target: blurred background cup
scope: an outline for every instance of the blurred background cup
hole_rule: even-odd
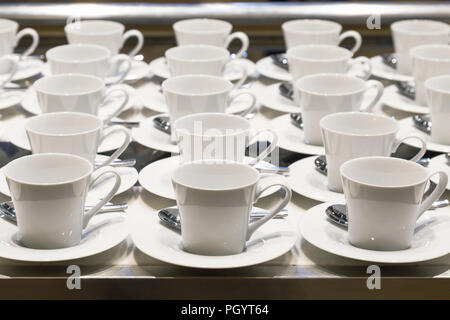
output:
[[[98,149],[104,139],[114,133],[121,132],[124,136],[124,142],[114,153],[98,166],[104,166],[108,165],[119,157],[125,150],[131,141],[131,136],[129,132],[125,127],[117,125],[104,129],[102,120],[96,116],[85,113],[67,112],[59,112],[55,113],[47,113],[29,118],[25,123],[25,127],[31,148],[33,154],[48,153],[64,153],[76,155],[84,158],[94,165]]]
[[[0,57],[0,91],[6,84],[12,80],[14,76],[18,69],[18,59],[11,55],[7,56]]]
[[[131,69],[131,60],[129,56],[122,54],[112,56],[110,51],[106,48],[98,45],[86,44],[71,44],[54,47],[45,53],[50,66],[50,70],[53,75],[57,74],[76,73],[91,75],[104,79],[106,78],[110,69],[116,64],[126,64],[126,70],[119,78],[116,83],[120,83],[124,81],[125,78]]]
[[[238,39],[241,43],[241,47],[235,55],[235,58],[241,58],[242,56],[247,50],[249,46],[249,38],[244,32],[237,32],[231,33],[233,26],[228,22],[222,20],[212,19],[206,19],[192,19],[180,20],[173,24],[173,28],[178,46],[201,44],[210,45],[226,48],[228,48],[233,40]]]
[[[222,77],[225,72],[226,68],[233,66],[241,69],[242,77],[235,84],[235,88],[239,88],[243,84],[247,77],[248,70],[238,62],[231,59],[229,51],[227,49],[215,46],[207,45],[186,45],[171,48],[165,51],[165,55],[169,68],[171,76],[200,74],[218,76]]]
[[[378,102],[381,98],[384,87],[379,81],[373,80],[364,81],[356,77],[350,76],[343,74],[314,74],[298,79],[295,83],[295,88],[302,116],[304,137],[306,143],[316,145],[323,145],[319,122],[326,115],[339,112],[352,111],[370,111]],[[377,92],[371,102],[364,106],[362,104],[363,99],[366,92],[374,88]]]
[[[39,35],[34,29],[30,28],[26,28],[18,32],[19,26],[17,22],[10,20],[4,19],[0,19],[0,57],[5,56],[3,55],[13,54],[15,49],[22,38],[29,35],[32,39],[31,43],[27,49],[19,56],[25,57],[33,53],[37,47],[39,43]]]
[[[267,140],[270,141],[270,145],[257,156],[250,154],[248,155],[255,158],[249,164],[255,164],[262,160],[272,152],[276,148],[278,139],[276,134],[273,130],[269,129],[252,130],[250,122],[242,117],[220,113],[200,113],[182,117],[175,121],[174,126],[176,133],[177,141],[180,151],[181,163],[185,163],[200,160],[216,160],[221,161],[226,160],[240,162],[244,162],[245,151],[250,142],[261,135],[270,136]]]
[[[123,101],[114,112],[107,116],[103,121],[107,122],[122,112],[129,99],[129,94],[125,89],[118,88],[107,90],[102,79],[90,75],[78,74],[62,74],[48,76],[37,80],[32,86],[36,92],[40,107],[43,113],[62,112],[66,111],[73,112],[79,112],[91,114],[98,116],[100,109],[107,99],[119,91],[124,97]]]
[[[242,95],[249,95],[251,98],[251,102],[245,109],[241,116],[243,116],[252,110],[257,102],[256,97],[251,90],[243,89],[232,90],[234,86],[231,82],[221,77],[204,75],[185,75],[170,78],[164,81],[161,86],[163,90],[167,104],[170,118],[170,123],[174,123],[179,118],[183,116],[198,113],[210,112],[217,113],[225,113],[233,100]],[[171,141],[176,142],[175,134],[175,130],[171,130]]]
[[[412,63],[412,69],[415,85],[415,101],[421,105],[426,105],[426,97],[424,84],[427,79],[434,76],[450,74],[450,45],[436,45],[432,44],[430,45],[425,45],[416,47],[411,49]]]
[[[404,140],[409,139],[418,139],[422,147],[410,161],[416,161],[422,158],[426,151],[426,144],[420,137],[414,136],[403,137],[402,139],[397,138],[399,127],[395,120],[384,116],[371,113],[345,112],[331,114],[321,119],[320,123],[325,149],[327,164],[328,189],[337,192],[343,192],[340,170],[341,165],[346,161],[361,157],[372,156],[391,156]]]
[[[315,19],[300,19],[288,21],[282,24],[282,30],[287,50],[299,45],[318,44],[324,44],[338,46],[343,41],[348,38],[354,38],[355,43],[351,50],[354,54],[360,47],[362,43],[362,39],[360,33],[350,30],[342,33],[342,26],[338,23],[332,21]]]
[[[178,207],[180,211],[183,249],[194,254],[217,256],[237,254],[243,251],[247,242],[255,231],[279,212],[289,203],[291,196],[291,191],[285,179],[278,175],[269,175],[261,176],[257,170],[247,165],[234,162],[201,161],[184,164],[175,169],[172,175],[172,181]],[[253,203],[257,201],[263,192],[274,186],[278,186],[284,190],[284,197],[262,218],[251,222],[249,218]]]
[[[430,20],[417,20],[403,20],[395,22],[391,24],[391,31],[397,63],[397,70],[402,73],[408,75],[412,73],[412,63],[410,51],[414,47],[426,44],[449,44],[450,29],[449,25],[446,23]]]
[[[425,86],[427,102],[430,109],[432,125],[431,138],[433,142],[446,145],[450,145],[450,75],[443,75],[430,78],[425,81]]]
[[[442,195],[447,185],[448,178],[445,172],[437,171],[433,172],[414,162],[392,157],[362,157],[345,162],[340,168],[348,213],[348,239],[351,244],[357,247],[370,250],[385,251],[405,250],[410,247],[417,219]],[[433,175],[439,175],[439,182],[429,196],[424,196],[425,189]]]

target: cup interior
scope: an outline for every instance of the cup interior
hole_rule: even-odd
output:
[[[249,122],[243,118],[238,116],[219,113],[199,113],[186,116],[180,118],[175,121],[174,126],[176,128],[177,134],[187,134],[195,136],[211,137],[218,136],[236,135],[249,130],[250,126]]]
[[[92,170],[92,165],[86,160],[80,157],[66,154],[61,154],[53,153],[51,154],[38,154],[21,157],[9,163],[4,169],[5,176],[14,181],[25,184],[38,185],[49,185],[67,183],[81,179],[91,174]]]
[[[441,75],[443,76],[438,76],[430,78],[425,81],[425,87],[429,89],[430,90],[435,91],[446,94],[450,94],[450,75]]]
[[[361,136],[374,136],[394,134],[399,130],[398,125],[395,120],[389,118],[384,116],[371,113],[353,112],[345,112],[341,113],[337,113],[328,115],[322,118],[320,122],[321,129],[342,135]]]
[[[442,22],[430,20],[412,19],[414,20],[404,20],[396,22],[391,25],[392,30],[395,31],[405,33],[416,34],[429,35],[435,33],[449,33],[450,29],[448,24]]]
[[[48,59],[56,61],[69,62],[87,62],[100,60],[104,59],[108,59],[110,56],[110,51],[103,47],[95,45],[83,44],[69,44],[55,47],[47,51],[46,55]]]
[[[25,126],[26,131],[35,134],[53,136],[59,136],[85,134],[98,130],[101,130],[103,124],[101,120],[96,116],[84,113],[70,112],[56,112],[54,113],[47,113],[33,117],[26,121]]]
[[[92,35],[102,34],[121,33],[124,31],[125,27],[120,23],[114,21],[100,20],[86,20],[82,21],[76,22],[70,24],[65,27],[66,31],[73,33]]]
[[[17,30],[18,28],[18,23],[14,21],[6,19],[0,19],[0,32],[7,32],[13,30]]]
[[[45,77],[38,80],[33,84],[34,89],[39,92],[51,95],[70,95],[85,94],[98,91],[104,89],[104,82],[100,79],[93,76],[78,74],[63,74],[59,75],[54,75]]]
[[[174,23],[173,27],[175,31],[180,32],[198,33],[199,34],[219,32],[231,32],[232,28],[231,24],[225,21],[214,19],[189,19],[183,20]]]
[[[328,33],[340,33],[342,29],[341,25],[335,22],[326,20],[312,19],[301,19],[299,20],[293,20],[283,23],[282,28],[287,31],[297,33],[308,33],[306,34],[315,33],[319,34]]]
[[[217,161],[208,161],[192,162],[182,165],[174,170],[172,177],[172,180],[176,183],[192,189],[209,190],[228,190],[242,188],[256,183],[259,178],[258,172],[253,168],[243,164],[225,161],[219,163]]]
[[[430,44],[432,45],[424,45],[416,47],[411,50],[411,55],[416,58],[427,60],[440,61],[450,61],[450,45],[436,45]]]
[[[179,76],[167,79],[162,83],[162,87],[164,91],[176,94],[185,95],[204,95],[217,94],[227,92],[231,90],[233,86],[231,82],[222,78],[213,76],[199,75],[186,75],[184,76]]]
[[[352,57],[352,53],[348,50],[337,46],[327,45],[301,45],[292,48],[287,51],[288,56],[296,59],[308,61],[335,61],[344,60],[348,59]]]
[[[169,49],[165,52],[166,58],[177,60],[191,61],[195,62],[200,61],[212,61],[225,59],[229,59],[229,53],[226,49],[214,46],[204,45],[187,45],[185,46],[180,46],[174,47]]]
[[[338,74],[315,74],[309,76],[303,77],[296,81],[296,85],[297,89],[304,92],[312,94],[323,95],[344,95],[357,93],[363,91],[365,88],[365,82],[359,78]]]
[[[368,186],[384,188],[398,188],[412,186],[425,182],[428,178],[428,172],[423,167],[416,163],[401,159],[389,157],[364,157],[351,160],[344,163],[340,169],[342,176],[356,183]]]

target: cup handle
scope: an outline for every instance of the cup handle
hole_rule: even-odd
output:
[[[266,216],[248,225],[247,234],[247,241],[255,231],[265,223],[275,216],[279,212],[288,204],[291,198],[292,192],[285,179],[282,176],[271,174],[261,176],[261,177],[257,184],[254,198],[254,202],[256,202],[263,192],[271,187],[276,186],[280,186],[281,189],[284,190],[283,197],[277,205],[272,209],[268,212]]]
[[[108,165],[113,161],[117,159],[125,150],[127,148],[131,141],[131,135],[129,131],[124,127],[119,125],[115,125],[104,129],[104,134],[101,140],[100,141],[99,145],[103,142],[106,137],[114,133],[119,131],[124,133],[125,137],[124,141],[120,148],[119,148],[106,160],[98,167],[103,167]]]
[[[366,83],[366,87],[365,91],[367,91],[372,88],[376,88],[377,92],[376,96],[374,98],[366,107],[362,108],[361,107],[361,111],[366,112],[368,112],[372,110],[374,106],[378,103],[382,96],[383,95],[384,87],[382,83],[376,80],[368,80]]]
[[[123,82],[130,71],[132,66],[131,59],[128,55],[122,54],[118,54],[110,59],[110,65],[125,63],[126,63],[127,67],[124,73],[115,84],[118,84]]]
[[[249,44],[249,39],[247,35],[245,33],[241,32],[234,32],[228,36],[225,45],[226,49],[234,39],[238,39],[241,41],[242,45],[240,49],[235,55],[235,59],[241,58],[246,51],[248,50]]]
[[[445,172],[441,171],[438,171],[433,173],[429,176],[428,181],[433,176],[437,174],[439,175],[439,181],[437,185],[430,195],[423,201],[419,208],[419,213],[417,218],[419,218],[425,211],[429,209],[432,204],[443,194],[447,186],[448,182],[448,176]]]
[[[18,62],[12,57],[5,57],[0,60],[5,60],[10,61],[11,65],[11,68],[10,73],[7,79],[6,79],[0,83],[0,88],[3,88],[13,77],[17,71],[18,67]]]
[[[426,142],[421,138],[417,136],[408,136],[401,139],[397,140],[392,150],[392,152],[395,152],[398,148],[402,142],[408,139],[416,139],[420,141],[421,145],[421,147],[419,151],[415,156],[408,160],[411,161],[416,162],[422,158],[426,152],[427,151],[426,146]]]
[[[230,66],[234,65],[239,69],[241,69],[242,73],[242,77],[235,83],[232,89],[233,90],[239,89],[248,77],[248,72],[247,68],[237,61],[234,61],[232,60],[225,65],[222,73],[225,73],[225,69]]]
[[[230,95],[228,99],[228,105],[230,105],[232,101],[236,99],[238,96],[246,94],[250,96],[252,100],[248,107],[246,107],[244,111],[239,114],[239,115],[243,117],[254,110],[255,107],[257,102],[257,99],[255,95],[251,90],[243,89],[238,89],[240,90],[231,91]]]
[[[251,137],[248,141],[250,145],[251,140],[256,137],[263,132],[269,132],[272,136],[271,143],[270,141],[270,146],[260,153],[257,157],[250,161],[249,165],[252,166],[256,164],[261,161],[275,149],[278,143],[278,137],[274,130],[267,128],[263,129],[261,129],[256,131]]]
[[[39,43],[39,36],[37,32],[33,29],[31,28],[26,28],[17,33],[16,38],[16,47],[17,45],[21,39],[23,37],[27,35],[31,36],[32,40],[32,42],[30,46],[22,53],[20,57],[22,58],[28,56],[35,51]]]
[[[86,228],[89,222],[94,215],[108,202],[112,199],[119,188],[121,183],[121,179],[120,176],[114,168],[110,167],[104,167],[97,170],[92,174],[89,189],[90,190],[94,184],[98,179],[104,175],[109,174],[113,174],[115,177],[115,183],[113,187],[106,196],[101,199],[94,207],[84,214],[83,219],[83,229]]]
[[[143,34],[139,30],[133,29],[128,31],[123,34],[122,47],[128,39],[132,37],[136,37],[137,41],[136,45],[135,46],[128,54],[128,56],[133,57],[142,49],[144,43],[144,39]]]
[[[352,49],[351,50],[352,53],[354,53],[360,49],[362,42],[362,38],[359,32],[352,30],[348,30],[350,31],[343,32],[339,37],[339,39],[338,46],[344,39],[349,38],[353,38],[355,41],[355,43]]]
[[[367,80],[370,76],[372,73],[372,66],[370,60],[366,57],[361,56],[353,59],[350,59],[350,65],[351,69],[354,65],[358,64],[362,64],[364,67],[364,74],[362,77],[358,77],[364,80]]]
[[[115,92],[122,92],[124,95],[124,99],[122,103],[116,111],[115,111],[104,119],[103,118],[104,123],[107,123],[113,118],[121,113],[127,104],[129,100],[129,93],[124,89],[120,88],[116,88],[106,92],[103,101],[106,101],[108,97],[109,96],[113,94]]]

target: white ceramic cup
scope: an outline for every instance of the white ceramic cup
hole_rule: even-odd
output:
[[[126,64],[126,71],[118,78],[117,83],[122,83],[131,69],[131,60],[129,56],[122,54],[112,56],[110,51],[106,48],[98,45],[86,44],[70,44],[55,47],[47,51],[46,55],[50,68],[52,74],[76,73],[92,75],[104,79],[106,78],[110,69],[117,65],[124,63]]]
[[[119,22],[104,20],[82,20],[84,21],[69,20],[64,30],[69,44],[90,44],[99,45],[107,48],[111,52],[113,56],[118,54],[127,40],[131,38],[136,38],[136,46],[127,54],[131,57],[133,57],[142,49],[144,42],[144,38],[142,33],[135,29],[129,30],[125,32],[125,26]]]
[[[337,46],[344,40],[348,38],[354,38],[355,43],[351,50],[353,54],[360,48],[362,41],[360,33],[350,30],[342,33],[342,26],[338,23],[332,21],[315,19],[299,19],[288,21],[282,24],[282,29],[286,48],[289,49],[299,45],[318,44],[324,44]]]
[[[174,170],[172,178],[177,204],[180,211],[182,243],[184,250],[192,253],[204,255],[228,255],[240,253],[245,249],[245,244],[257,229],[272,218],[289,203],[291,196],[291,191],[284,178],[277,175],[260,176],[257,170],[249,166],[233,162],[219,163],[212,161],[194,162],[182,165]],[[260,197],[263,192],[273,186],[279,186],[286,191],[283,198],[265,217],[253,222],[249,222],[249,215],[252,209],[252,205]]]
[[[320,123],[325,149],[327,165],[328,188],[333,191],[338,192],[343,192],[340,170],[341,165],[345,162],[352,159],[369,156],[389,156],[396,151],[402,142],[407,139],[417,139],[422,144],[421,148],[415,156],[410,161],[417,161],[422,158],[426,151],[426,144],[419,136],[408,136],[400,139],[396,137],[400,128],[394,119],[381,115],[370,113],[346,112],[329,114],[321,119]]]
[[[16,212],[20,243],[27,247],[38,249],[54,249],[70,247],[79,244],[82,235],[82,231],[88,224],[91,218],[112,198],[119,188],[121,180],[117,172],[112,167],[105,167],[93,172],[93,166],[86,160],[77,156],[65,154],[51,153],[25,156],[12,161],[3,168]],[[87,212],[84,211],[87,193],[97,180],[106,174],[113,175],[115,180],[115,184],[106,196]]]
[[[450,145],[450,75],[443,75],[430,78],[425,81],[425,87],[426,91],[427,103],[430,109],[432,125],[431,138],[433,142],[441,144]]]
[[[119,132],[123,133],[124,137],[124,141],[121,147],[119,148],[99,166],[104,166],[108,165],[122,154],[129,144],[131,140],[130,132],[124,127],[117,125],[103,129],[103,121],[96,116],[85,113],[69,112],[59,112],[55,113],[47,113],[29,118],[25,123],[25,127],[31,148],[33,154],[48,153],[65,153],[79,156],[84,158],[94,165],[97,152],[99,146],[106,137],[114,133]]]
[[[19,26],[17,22],[10,20],[4,19],[0,19],[0,57],[5,55],[12,54],[20,41],[24,36],[29,36],[33,39],[30,45],[21,55],[21,57],[26,57],[34,52],[39,43],[39,35],[35,30],[31,28],[27,28],[23,29],[19,32],[18,31]]]
[[[316,145],[323,145],[319,122],[326,115],[338,112],[353,111],[370,111],[382,97],[384,87],[379,81],[373,80],[364,81],[356,77],[350,76],[343,74],[315,74],[299,78],[295,83],[295,89],[302,116],[303,124],[304,139],[306,143]],[[378,93],[368,105],[362,106],[362,101],[367,91],[374,88]]]
[[[449,25],[443,22],[428,20],[401,20],[391,24],[391,30],[397,63],[397,70],[404,74],[412,74],[412,62],[410,54],[411,49],[417,46],[427,44],[449,44],[450,29]]]
[[[225,160],[240,162],[244,162],[245,150],[253,139],[263,134],[270,135],[270,146],[257,156],[250,154],[250,157],[255,156],[253,161],[249,164],[255,164],[262,160],[276,148],[278,138],[276,134],[273,130],[269,129],[252,130],[250,122],[242,117],[220,113],[199,113],[182,117],[175,121],[174,126],[176,133],[177,141],[180,151],[181,163],[191,162],[191,161],[215,159],[220,161]],[[250,153],[254,151],[250,149]]]
[[[129,98],[128,92],[124,89],[118,88],[107,90],[103,80],[94,76],[79,74],[62,74],[58,75],[53,75],[41,78],[34,82],[33,87],[36,92],[39,104],[43,113],[64,112],[64,111],[85,113],[98,115],[101,107],[107,99],[119,91],[123,96],[123,102],[114,112],[102,120],[106,123],[114,117],[121,113],[128,102]]]
[[[365,249],[383,251],[391,251],[408,249],[410,247],[417,219],[441,196],[447,186],[448,178],[446,172],[438,171],[432,173],[422,166],[411,161],[389,157],[362,157],[345,162],[341,167],[341,172],[348,213],[348,239],[352,245]],[[424,192],[430,178],[435,175],[439,175],[439,183],[429,196],[424,198]]]
[[[241,58],[244,53],[249,47],[249,38],[244,32],[237,32],[231,33],[233,26],[228,22],[222,20],[212,19],[206,19],[192,19],[180,20],[173,24],[173,28],[178,46],[202,44],[211,45],[226,48],[228,48],[230,44],[233,40],[237,39],[242,43],[241,47],[236,54],[236,58]]]
[[[253,110],[257,101],[254,93],[250,90],[242,89],[232,90],[234,87],[231,82],[221,77],[204,75],[186,75],[169,78],[161,84],[164,93],[168,108],[171,123],[173,123],[179,118],[186,115],[209,112],[218,113],[225,113],[231,102],[241,95],[249,95],[252,100],[241,115],[242,116]],[[172,130],[171,137],[174,142],[176,141],[175,134],[175,130]]]
[[[362,57],[352,58],[353,53],[347,49],[336,46],[328,45],[302,45],[291,48],[287,51],[287,55],[289,63],[289,71],[294,81],[305,76],[318,73],[347,73],[352,68],[358,64],[362,64],[364,72],[362,77],[365,81],[371,76],[372,68],[370,61],[367,57]]]
[[[165,55],[170,71],[171,76],[199,74],[218,76],[223,76],[225,69],[232,66],[241,69],[242,75],[241,79],[236,82],[235,87],[236,88],[240,87],[246,79],[248,74],[247,69],[238,62],[231,59],[229,51],[227,49],[215,46],[207,45],[185,45],[171,48],[165,51]]]
[[[415,101],[421,105],[426,105],[426,98],[424,82],[429,78],[434,76],[450,74],[450,45],[436,45],[433,44],[429,45],[424,45],[413,48],[410,52],[412,59],[412,69],[415,85]]]
[[[8,82],[12,80],[14,76],[18,69],[18,63],[17,59],[13,56],[3,56],[5,57],[0,57],[0,70],[1,70],[0,74],[3,78],[0,82],[0,89],[2,89]],[[3,75],[7,73],[8,74],[5,78]]]

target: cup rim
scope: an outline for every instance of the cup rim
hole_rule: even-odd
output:
[[[93,165],[87,160],[79,156],[71,154],[63,153],[43,153],[39,154],[33,154],[24,156],[16,159],[7,164],[4,168],[3,171],[6,177],[14,182],[26,185],[43,186],[54,186],[68,184],[76,182],[86,178],[92,174],[94,169]],[[34,158],[43,157],[41,158],[56,157],[54,156],[62,158],[75,158],[84,162],[89,165],[89,171],[81,176],[80,177],[65,181],[50,183],[40,183],[24,181],[11,177],[8,173],[8,167],[18,161],[23,161],[23,159],[32,157]]]
[[[349,50],[342,47],[330,45],[322,44],[309,44],[307,45],[299,45],[288,49],[286,53],[289,60],[289,56],[293,57],[292,58],[304,61],[315,62],[331,62],[338,61],[347,60],[353,57],[353,53]],[[299,56],[293,53],[296,50],[298,50],[302,48],[320,48],[337,50],[346,53],[347,57],[324,59],[311,58],[301,57],[297,57]]]
[[[87,20],[83,20],[69,24],[67,24],[64,28],[65,32],[75,34],[82,35],[80,34],[92,36],[99,35],[107,35],[117,33],[117,31],[121,31],[122,34],[125,30],[125,26],[123,24],[116,21],[99,19],[89,19]],[[107,24],[114,25],[118,28],[114,30],[103,31],[101,32],[95,31],[85,32],[77,29],[73,27],[70,27],[74,24],[79,23],[81,24],[86,23],[90,23],[92,22],[99,23],[103,23]]]
[[[449,25],[443,22],[434,20],[424,19],[403,19],[405,20],[401,20],[393,22],[390,26],[391,30],[397,32],[410,35],[428,35],[445,34],[449,33],[450,29]],[[413,31],[401,29],[401,25],[405,24],[408,23],[425,23],[437,25],[439,24],[447,30],[425,31],[422,32],[418,31]]]
[[[204,18],[192,18],[190,19],[185,19],[179,20],[174,23],[172,27],[174,31],[183,33],[202,34],[212,34],[216,33],[220,31],[226,31],[231,32],[232,28],[233,28],[232,24],[227,21],[218,19]],[[218,22],[223,24],[223,30],[209,30],[195,31],[191,30],[187,31],[182,29],[181,24],[190,22],[194,22],[192,21],[205,21]]]
[[[317,35],[333,33],[337,30],[339,34],[342,30],[342,25],[334,21],[322,19],[293,19],[295,20],[290,20],[283,23],[282,25],[282,29],[289,32],[299,34],[315,34]],[[289,29],[295,24],[300,22],[306,22],[319,23],[332,25],[338,29],[334,30],[327,30],[319,31],[321,30],[313,31],[309,31]]]
[[[54,112],[50,113],[45,113],[28,118],[24,125],[26,131],[34,134],[49,137],[68,137],[82,135],[86,135],[95,132],[100,129],[101,129],[103,125],[103,121],[97,116],[91,114],[79,112]],[[74,133],[58,134],[50,133],[34,130],[29,127],[31,122],[39,120],[43,118],[50,117],[57,117],[60,116],[67,116],[88,117],[98,122],[98,126],[95,128],[87,130]]]
[[[408,165],[414,166],[425,172],[425,168],[418,164],[409,160],[398,158],[393,157],[377,156],[367,156],[365,157],[361,157],[349,160],[343,163],[340,168],[340,172],[341,176],[346,178],[348,180],[353,182],[367,187],[389,189],[393,189],[413,187],[425,182],[429,179],[429,175],[425,173],[425,178],[417,181],[418,182],[407,184],[391,185],[387,185],[373,184],[362,182],[352,178],[343,172],[347,167],[353,163],[368,160],[375,160],[380,159],[384,161],[402,162]]]
[[[393,134],[397,134],[399,130],[399,126],[396,121],[386,116],[378,114],[366,112],[339,112],[324,116],[320,121],[319,124],[322,130],[325,130],[329,132],[343,136],[352,137],[378,137]],[[360,134],[345,132],[339,130],[331,129],[323,124],[327,121],[327,120],[340,117],[346,115],[361,117],[374,117],[387,120],[394,124],[396,128],[392,130],[383,133],[365,134]]]
[[[212,137],[230,137],[239,135],[250,131],[251,127],[250,123],[245,119],[237,115],[230,114],[224,113],[220,113],[204,112],[202,113],[197,113],[184,116],[177,119],[174,123],[175,132],[178,134],[180,133],[184,135],[188,135],[192,137],[204,138],[205,137],[211,138]],[[241,122],[246,124],[247,128],[242,130],[243,131],[238,130],[235,132],[227,134],[228,133],[222,134],[213,134],[215,135],[207,134],[209,135],[201,134],[196,134],[189,131],[183,128],[183,129],[177,127],[177,123],[179,123],[187,119],[199,117],[203,117],[205,116],[220,117],[224,117],[237,120]]]
[[[225,59],[229,59],[230,54],[228,50],[224,48],[211,45],[195,44],[191,45],[187,45],[177,46],[170,48],[165,51],[165,55],[166,59],[170,59],[178,61],[193,62],[197,63],[198,62],[221,61],[219,60]],[[182,58],[176,57],[171,56],[173,57],[168,56],[169,53],[169,55],[175,51],[180,50],[182,50],[182,48],[197,48],[212,49],[217,51],[221,51],[224,55],[225,56],[211,58],[195,59]]]
[[[192,74],[187,75],[182,75],[171,77],[167,79],[162,82],[161,86],[163,90],[173,94],[196,97],[197,96],[208,96],[212,95],[225,93],[231,91],[233,87],[233,85],[230,81],[218,76],[198,74],[199,75]],[[227,84],[228,88],[227,89],[208,92],[202,93],[192,93],[180,92],[180,91],[167,88],[170,82],[181,79],[193,79],[198,78],[218,80],[223,82]]]
[[[2,28],[0,28],[0,32],[7,32],[13,30],[17,30],[19,26],[19,25],[16,21],[8,19],[0,19],[0,22],[4,21],[2,22],[10,23],[10,25]]]
[[[47,95],[56,96],[75,96],[89,94],[96,92],[105,88],[105,85],[102,79],[92,75],[73,73],[66,73],[60,74],[50,75],[46,77],[41,78],[37,80],[33,83],[33,87],[35,91],[43,93]],[[96,81],[98,80],[100,85],[99,88],[76,93],[56,93],[48,91],[37,87],[42,83],[47,80],[57,78],[71,78],[73,77],[84,78],[88,78]]]
[[[418,53],[419,50],[426,48],[445,48],[449,50],[450,53],[450,45],[446,44],[424,44],[426,45],[422,45],[414,47],[410,50],[410,53],[413,58],[429,61],[438,62],[450,62],[450,57],[446,58],[432,58],[424,56]]]
[[[433,87],[432,83],[434,83],[434,81],[438,81],[442,79],[445,79],[450,81],[450,75],[446,74],[442,75],[431,77],[425,80],[424,84],[425,88],[431,91],[434,91],[443,94],[450,94],[450,85],[448,90],[444,90],[436,87]]]
[[[90,44],[67,44],[63,45],[60,45],[52,48],[46,51],[45,55],[49,61],[50,60],[57,62],[64,63],[70,62],[71,63],[88,63],[100,61],[111,58],[111,54],[110,50],[104,47],[98,45]],[[85,47],[98,49],[102,51],[106,54],[106,56],[95,58],[79,60],[81,59],[68,60],[70,59],[59,59],[51,56],[55,54],[54,52],[62,48],[65,47],[63,48],[72,47]]]
[[[342,96],[354,94],[358,93],[365,90],[366,86],[365,87],[366,82],[359,78],[349,75],[345,74],[331,73],[320,73],[316,74],[313,74],[302,77],[296,80],[295,86],[298,90],[309,94],[321,96],[329,96],[331,97],[336,96]],[[305,89],[300,87],[300,84],[314,78],[321,78],[324,77],[345,78],[355,80],[363,85],[361,88],[357,90],[339,93],[323,93]]]
[[[172,182],[184,187],[187,188],[200,191],[219,192],[226,191],[237,190],[251,186],[257,183],[260,179],[260,174],[255,168],[243,163],[238,162],[229,160],[210,159],[208,160],[197,160],[182,164],[180,166],[176,167],[171,177]],[[175,178],[176,173],[193,164],[202,164],[206,165],[210,164],[221,165],[226,165],[230,164],[233,165],[237,165],[253,172],[257,176],[253,182],[234,187],[225,188],[219,189],[212,189],[197,187],[192,186],[185,183],[182,183]]]

